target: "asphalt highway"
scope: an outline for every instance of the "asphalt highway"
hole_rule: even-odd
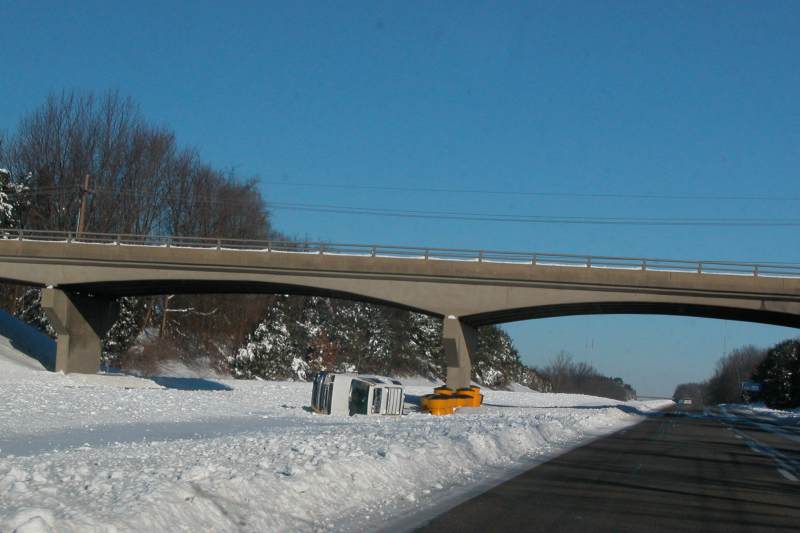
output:
[[[758,531],[800,531],[800,428],[778,420],[741,411],[716,409],[703,412],[685,412],[674,410],[650,416],[642,423],[557,457],[439,515],[417,530],[440,533],[444,531],[526,531],[561,532],[607,531],[611,532],[688,531],[719,532]]]

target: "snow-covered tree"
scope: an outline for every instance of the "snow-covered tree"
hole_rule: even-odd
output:
[[[17,301],[16,309],[17,307],[16,317],[25,322],[39,329],[51,337],[56,337],[55,331],[52,327],[41,306],[41,290],[36,288],[30,288],[25,291]]]
[[[518,353],[509,335],[503,330],[495,325],[478,329],[477,350],[473,362],[473,372],[480,383],[490,387],[502,387],[508,385],[516,376],[518,368],[521,364]]]
[[[446,372],[445,357],[443,352],[441,339],[442,335],[442,323],[441,319],[418,313],[409,313],[406,336],[403,350],[409,362],[412,366],[412,370],[424,377],[431,379],[444,379]]]
[[[119,316],[108,332],[103,340],[103,344],[102,359],[106,364],[113,365],[117,363],[120,355],[126,352],[134,343],[141,330],[140,322],[139,303],[139,299],[132,297],[123,297],[118,300],[120,312]]]
[[[545,376],[536,370],[525,365],[520,365],[515,381],[520,384],[533,390],[540,392],[552,392],[552,386]]]
[[[310,379],[314,372],[322,370],[373,373],[395,375],[421,375],[429,378],[444,379],[446,372],[445,354],[441,344],[442,326],[441,319],[421,314],[370,303],[349,301],[320,297],[299,297],[279,296],[273,306],[236,354],[228,358],[228,365],[234,375],[241,378],[294,379]],[[477,381],[489,387],[505,387],[515,381],[539,390],[547,390],[546,380],[523,365],[510,337],[500,328],[488,327],[479,329],[478,350],[472,364]]]
[[[393,352],[393,342],[395,334],[391,325],[391,320],[385,308],[372,304],[360,302],[339,302],[334,315],[334,336],[342,347],[344,358],[356,372],[386,373],[390,366]]]
[[[10,172],[6,169],[0,167],[0,227],[9,227],[13,219],[14,209],[8,194],[8,187],[10,183]]]
[[[19,203],[20,194],[24,189],[24,187],[15,185],[12,181],[10,171],[4,168],[0,168],[0,228],[13,228],[18,227],[20,212]]]
[[[276,380],[289,379],[308,379],[306,362],[290,332],[290,323],[288,297],[280,296],[276,300],[268,315],[248,338],[246,344],[233,356],[228,359],[229,366],[234,376],[242,378],[259,378]]]
[[[762,398],[768,406],[776,408],[791,408],[800,406],[800,339],[793,339],[778,344],[769,349],[767,356],[756,371],[755,379],[762,383]]]
[[[29,173],[25,176],[14,180],[11,172],[5,168],[0,168],[0,228],[16,228],[21,226],[21,222],[26,208],[30,206],[30,198],[26,193],[30,190],[31,173]]]

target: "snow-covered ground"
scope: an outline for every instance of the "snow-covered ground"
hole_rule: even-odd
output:
[[[762,403],[756,404],[728,404],[727,407],[748,410],[754,414],[786,421],[791,421],[797,424],[800,424],[800,408],[790,409],[785,410],[773,409],[767,407]]]
[[[486,391],[485,407],[449,417],[435,417],[415,412],[399,417],[331,417],[308,412],[311,384],[196,378],[150,380],[126,376],[67,376],[48,372],[21,352],[21,342],[0,337],[0,531],[284,531],[329,529],[359,531],[384,527],[403,528],[403,518],[446,502],[453,505],[455,497],[567,449],[639,421],[643,414],[672,402],[619,402],[589,396]],[[431,387],[407,386],[407,395],[429,394]]]

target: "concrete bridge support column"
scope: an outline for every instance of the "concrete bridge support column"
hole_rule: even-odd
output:
[[[51,324],[58,335],[57,343],[55,371],[95,374],[99,369],[103,338],[118,316],[119,308],[115,300],[99,297],[91,297],[68,292],[53,288],[42,289],[41,305]]]
[[[446,358],[447,369],[446,386],[455,389],[471,386],[471,359],[477,350],[477,334],[476,329],[462,322],[457,318],[451,315],[444,318],[443,325],[443,335],[442,340]]]

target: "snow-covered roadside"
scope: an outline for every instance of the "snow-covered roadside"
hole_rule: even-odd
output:
[[[741,410],[745,410],[757,415],[765,416],[774,419],[779,419],[785,421],[791,421],[800,424],[800,408],[790,409],[784,410],[768,408],[762,403],[758,404],[726,404],[726,408]]]
[[[0,341],[0,532],[28,526],[32,531],[129,531],[133,530],[212,531],[360,530],[378,527],[386,520],[418,511],[510,469],[631,424],[664,402],[618,402],[588,396],[486,391],[485,408],[446,418],[414,413],[401,417],[329,417],[307,412],[311,384],[199,379],[188,382],[193,391],[170,388],[121,388],[113,376],[89,381],[33,369]],[[407,387],[410,396],[430,392],[430,386]]]

